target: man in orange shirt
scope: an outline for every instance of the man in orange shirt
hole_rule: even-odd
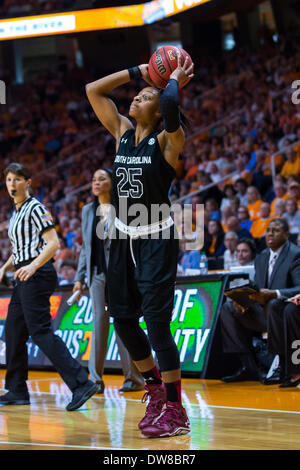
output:
[[[260,207],[259,216],[258,218],[253,221],[250,231],[251,235],[255,238],[260,238],[264,236],[268,225],[269,223],[274,217],[270,216],[270,204],[266,202],[263,202]]]
[[[285,153],[287,160],[284,164],[282,169],[281,172],[282,175],[287,178],[291,175],[300,175],[300,159],[297,158],[297,156],[296,152],[293,148],[289,148]]]
[[[259,212],[262,202],[260,194],[258,190],[255,186],[251,186],[247,188],[247,193],[248,201],[249,203],[247,207],[249,212],[250,218],[250,219],[254,220],[259,217]]]
[[[274,187],[275,197],[271,203],[271,215],[274,216],[275,214],[275,204],[276,204],[278,200],[285,200],[290,197],[287,193],[286,189],[286,185],[279,181],[276,181],[274,185]]]

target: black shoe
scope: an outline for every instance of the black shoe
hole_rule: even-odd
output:
[[[66,410],[69,411],[73,411],[81,407],[90,397],[96,393],[98,393],[99,387],[99,385],[89,380],[85,383],[85,384],[77,388],[73,393],[72,399],[70,403],[67,405]]]
[[[99,394],[103,394],[105,389],[105,385],[103,381],[104,380],[97,380],[96,383],[98,386],[99,387],[97,392],[95,393]]]
[[[144,385],[138,384],[130,380],[124,382],[122,387],[118,390],[123,393],[127,392],[131,392],[144,390]]]
[[[294,381],[291,380],[291,378],[287,379],[278,387],[281,388],[288,388],[297,387],[300,383],[300,378]]]
[[[259,378],[258,374],[254,374],[249,371],[246,367],[242,367],[234,374],[230,376],[226,376],[220,379],[224,382],[229,383],[234,382],[251,381],[255,381],[259,380]]]
[[[280,366],[276,368],[271,376],[267,378],[266,376],[261,382],[262,384],[267,385],[273,385],[282,383],[284,380],[284,376],[282,370],[282,369]]]
[[[9,391],[5,394],[1,396],[0,397],[0,406],[11,405],[29,405],[30,403],[29,396],[24,395],[20,395],[14,394],[15,393]]]

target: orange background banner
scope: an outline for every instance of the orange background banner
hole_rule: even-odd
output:
[[[120,7],[115,7],[67,12],[52,14],[30,16],[5,20],[0,20],[0,40],[4,40],[29,37],[70,33],[88,31],[140,26],[153,23],[166,17],[174,15],[199,5],[208,2],[212,0],[153,0],[153,1],[138,5],[131,5]]]

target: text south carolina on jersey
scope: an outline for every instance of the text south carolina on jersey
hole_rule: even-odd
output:
[[[117,163],[121,163],[126,164],[124,163],[131,164],[151,164],[151,156],[140,156],[134,157],[119,155],[117,155],[115,159],[116,164]]]

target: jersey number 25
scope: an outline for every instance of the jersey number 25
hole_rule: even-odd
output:
[[[116,176],[121,178],[117,186],[118,190],[118,197],[125,197],[140,198],[143,194],[143,185],[141,181],[137,177],[142,175],[142,168],[129,168],[127,169],[123,167],[119,167],[116,171]],[[128,188],[130,189],[124,189],[125,185]]]

